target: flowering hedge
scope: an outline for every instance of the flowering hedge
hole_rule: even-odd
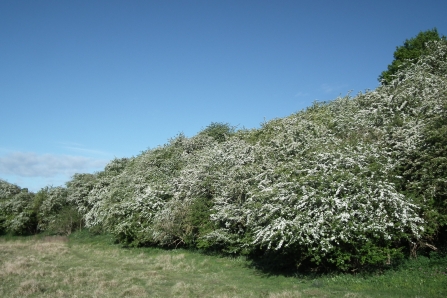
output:
[[[343,270],[352,270],[370,265],[389,263],[406,253],[415,254],[418,249],[428,247],[434,249],[440,237],[446,236],[447,214],[447,42],[441,41],[428,44],[429,53],[402,70],[390,84],[353,96],[348,96],[326,103],[315,103],[307,109],[286,117],[264,123],[260,129],[235,131],[230,125],[215,123],[192,138],[179,135],[163,146],[148,150],[133,158],[113,160],[103,171],[95,174],[76,174],[64,190],[55,190],[40,206],[40,214],[48,213],[40,222],[41,227],[50,222],[60,201],[75,207],[86,226],[112,233],[118,241],[132,245],[182,246],[269,258],[284,258],[294,266],[331,266]],[[3,229],[12,229],[14,225],[4,210],[0,219]],[[11,209],[11,199],[1,199],[2,209],[21,214],[19,209]],[[10,185],[0,188],[3,197],[16,196]]]

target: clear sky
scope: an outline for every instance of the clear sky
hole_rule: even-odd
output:
[[[132,157],[147,149],[162,145],[182,131],[187,136],[193,136],[212,122],[226,122],[239,127],[256,128],[264,121],[289,115],[311,105],[313,101],[328,101],[347,94],[351,90],[353,94],[378,87],[377,77],[391,63],[396,46],[424,31],[436,27],[440,34],[447,35],[447,0],[305,1],[246,1],[242,0],[166,1],[20,1],[1,0],[0,5],[0,179],[37,191],[47,185],[63,185],[73,173],[99,171],[114,157]]]

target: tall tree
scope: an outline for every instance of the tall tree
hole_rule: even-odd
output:
[[[429,41],[438,40],[444,40],[447,38],[444,36],[440,37],[436,28],[423,32],[422,31],[415,37],[405,41],[402,46],[396,47],[396,51],[394,53],[394,59],[390,65],[388,65],[388,70],[382,72],[378,79],[383,85],[387,85],[396,77],[394,77],[399,69],[403,67],[406,61],[414,61],[418,59],[421,55],[426,54],[427,49],[425,44]]]

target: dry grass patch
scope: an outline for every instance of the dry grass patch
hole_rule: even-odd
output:
[[[37,262],[36,261],[33,257],[29,257],[19,256],[14,260],[8,260],[1,264],[0,271],[0,277],[2,277],[12,275],[19,275],[29,271]]]
[[[37,242],[29,248],[31,249],[31,250],[37,253],[45,255],[55,255],[55,254],[59,255],[68,253],[68,248],[66,244],[62,242]]]
[[[16,291],[17,295],[26,297],[33,294],[38,293],[43,293],[45,289],[43,285],[41,285],[37,280],[31,279],[33,280],[28,280],[21,282],[19,286]]]
[[[358,293],[347,293],[342,297],[351,298],[357,298],[364,297],[368,297],[370,296],[365,296]]]
[[[172,287],[171,292],[172,297],[191,297],[192,294],[198,290],[198,287],[191,284],[190,284],[182,281],[178,282]]]
[[[268,298],[295,298],[302,297],[302,293],[298,291],[284,291],[282,292],[276,293],[272,293],[268,295]]]
[[[126,289],[121,293],[120,297],[148,297],[148,293],[147,292],[143,287],[137,286],[131,286],[131,287]]]

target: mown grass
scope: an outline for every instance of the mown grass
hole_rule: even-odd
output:
[[[268,275],[251,268],[249,262],[243,258],[231,258],[205,255],[185,250],[165,250],[153,248],[138,248],[126,249],[114,244],[108,236],[93,236],[84,232],[72,234],[71,238],[61,237],[30,237],[0,238],[0,297],[273,297],[443,297],[447,297],[447,261],[445,257],[420,258],[404,264],[394,271],[365,275],[344,275],[300,276]]]

